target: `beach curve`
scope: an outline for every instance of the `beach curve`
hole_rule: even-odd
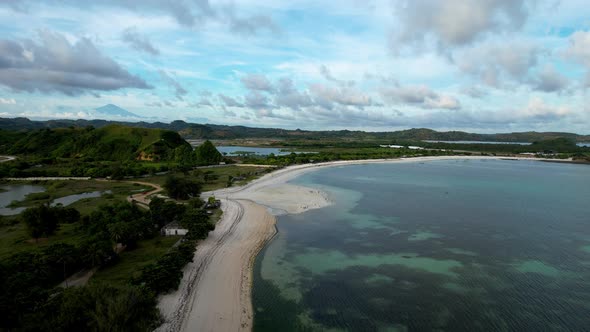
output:
[[[158,306],[166,322],[157,331],[248,331],[252,329],[253,314],[251,298],[252,270],[255,257],[276,232],[276,220],[273,215],[301,213],[308,210],[328,206],[331,202],[328,195],[318,189],[292,185],[287,182],[305,173],[327,167],[381,163],[399,163],[441,160],[487,160],[502,159],[506,157],[472,156],[439,156],[391,159],[339,161],[291,166],[270,173],[244,186],[227,188],[203,193],[204,198],[213,195],[222,200],[223,215],[215,230],[210,233],[207,239],[199,243],[193,262],[188,264],[185,268],[181,285],[177,291],[160,297]],[[510,158],[517,160],[543,160],[530,158]]]

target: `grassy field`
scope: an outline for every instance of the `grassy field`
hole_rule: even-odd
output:
[[[244,177],[244,180],[236,181],[232,183],[232,186],[242,185],[265,174],[265,172],[270,169],[266,167],[254,167],[228,165],[224,167],[202,168],[194,170],[188,172],[188,176],[180,172],[163,175],[159,175],[136,179],[139,181],[149,182],[163,185],[167,177],[171,175],[180,176],[185,176],[191,179],[194,179],[203,183],[203,191],[209,191],[227,187],[229,176],[234,177]]]
[[[137,247],[130,251],[125,251],[120,254],[119,259],[116,264],[101,269],[91,278],[90,282],[93,283],[105,282],[112,286],[116,286],[128,284],[129,280],[133,277],[138,276],[144,266],[155,262],[161,257],[168,252],[173,245],[182,237],[180,236],[157,236],[156,238],[139,241]]]
[[[94,181],[37,181],[33,184],[44,186],[47,192],[28,195],[24,200],[12,206],[36,206],[64,196],[94,191],[103,191],[110,190],[113,194],[106,194],[96,198],[86,198],[75,202],[69,206],[77,209],[83,215],[89,214],[99,206],[105,204],[110,204],[124,200],[132,192],[152,188],[125,182]],[[84,236],[77,231],[77,224],[61,224],[56,234],[46,239],[40,239],[36,243],[27,233],[25,225],[19,222],[18,216],[4,216],[0,231],[0,259],[18,252],[30,250],[52,244],[62,242],[77,245]]]
[[[80,232],[77,231],[78,224],[61,224],[59,229],[55,234],[48,238],[42,238],[36,241],[30,237],[27,233],[25,225],[21,223],[17,223],[14,225],[0,227],[0,260],[19,252],[34,250],[40,248],[56,243],[66,243],[74,245],[78,245],[84,239],[84,235]]]

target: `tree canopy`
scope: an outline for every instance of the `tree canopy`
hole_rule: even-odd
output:
[[[195,149],[195,160],[198,165],[213,165],[218,164],[223,158],[221,154],[209,140],[206,140],[205,142]]]
[[[201,192],[201,183],[195,181],[187,178],[174,176],[167,177],[163,186],[167,190],[169,197],[176,199],[180,199],[184,200],[199,196]]]

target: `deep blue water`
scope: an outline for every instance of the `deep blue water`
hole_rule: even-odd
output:
[[[462,160],[418,163],[358,165],[322,169],[295,179],[294,183],[321,188],[329,193],[335,205],[297,215],[280,216],[278,220],[278,234],[257,258],[254,273],[253,303],[255,311],[254,331],[335,330],[366,331],[590,331],[590,166],[522,161],[490,160]]]

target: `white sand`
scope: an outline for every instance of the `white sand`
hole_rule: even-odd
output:
[[[252,264],[258,252],[275,233],[275,218],[270,214],[299,213],[331,204],[327,194],[315,189],[292,185],[286,182],[302,174],[319,168],[359,164],[420,162],[436,160],[493,159],[504,159],[508,157],[460,156],[443,156],[441,157],[422,157],[402,159],[345,161],[292,166],[272,172],[242,187],[228,188],[202,194],[203,198],[212,195],[222,199],[223,216],[216,228],[207,239],[199,243],[193,261],[186,266],[181,284],[177,291],[160,297],[159,307],[166,321],[158,330],[163,331],[233,331],[250,330],[252,325],[252,307],[251,300]],[[540,160],[531,158],[513,158],[508,159]]]

